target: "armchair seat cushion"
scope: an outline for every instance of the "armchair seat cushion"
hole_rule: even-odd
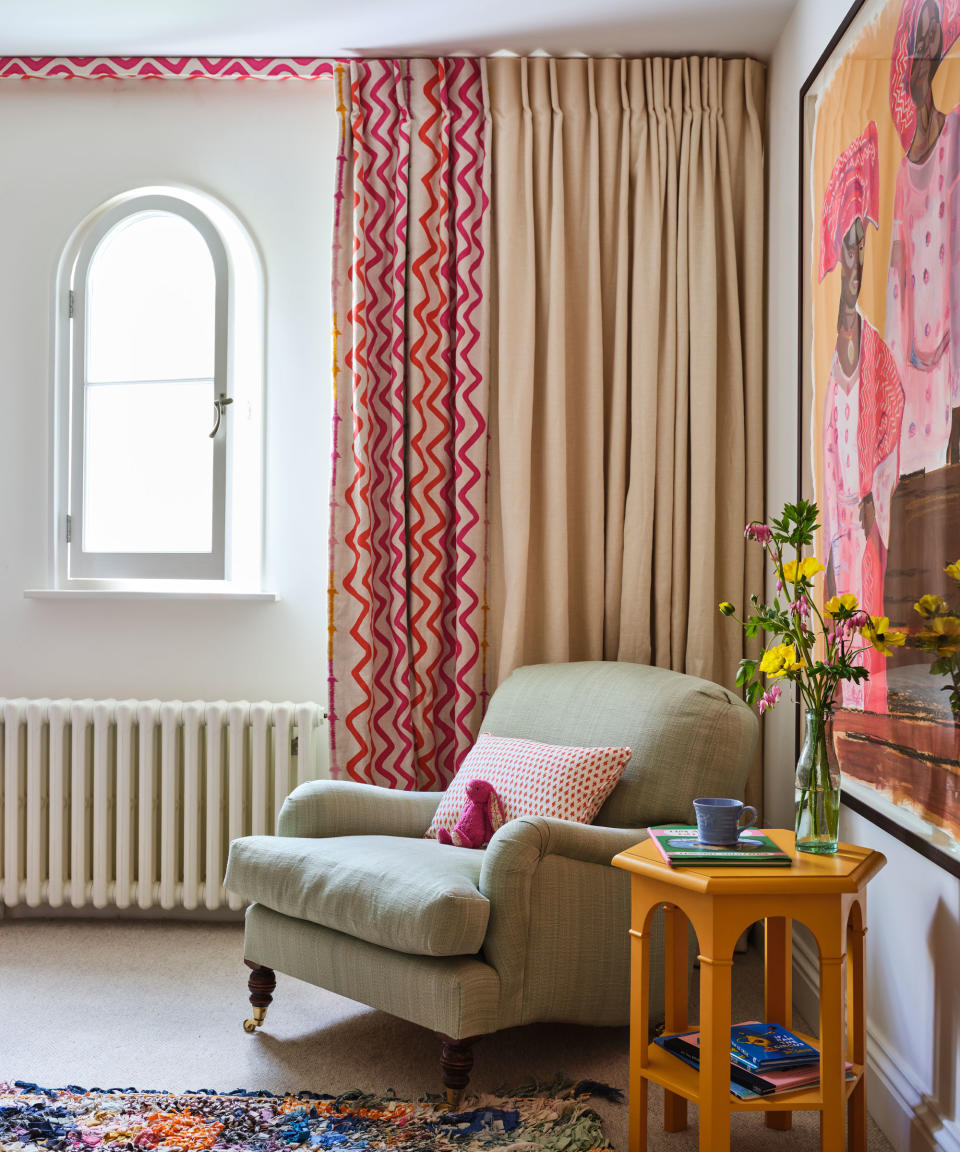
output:
[[[483,851],[440,845],[437,841],[394,836],[373,835],[320,838],[249,836],[232,842],[226,884],[233,891],[286,916],[308,921],[399,952],[428,956],[458,956],[479,953],[486,933],[490,906],[478,887]]]

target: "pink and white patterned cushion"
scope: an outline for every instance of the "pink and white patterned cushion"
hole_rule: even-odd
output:
[[[434,839],[441,826],[452,832],[466,801],[466,784],[475,777],[491,783],[503,803],[506,821],[525,815],[539,815],[590,824],[620,778],[631,755],[631,749],[626,747],[572,747],[548,745],[525,739],[504,738],[481,733],[445,792],[425,836]]]

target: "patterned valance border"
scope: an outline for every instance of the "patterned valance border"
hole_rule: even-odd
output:
[[[0,78],[38,79],[178,79],[257,80],[314,79],[332,76],[337,62],[330,59],[266,57],[91,57],[15,56],[0,58]]]

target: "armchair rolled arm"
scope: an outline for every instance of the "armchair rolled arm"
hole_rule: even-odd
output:
[[[622,917],[624,928],[615,930],[613,938],[626,937],[629,877],[609,865],[614,856],[647,837],[646,830],[585,825],[544,817],[522,817],[505,823],[494,835],[484,854],[479,881],[480,892],[490,901],[490,918],[483,948],[484,959],[496,969],[500,979],[503,1017],[517,1023],[536,1018],[537,975],[526,976],[533,949],[542,948],[542,917],[558,919],[562,907],[570,917],[568,921],[572,951],[566,978],[576,984],[589,978],[577,965],[597,965],[596,957],[581,937],[605,938],[609,921]],[[582,962],[574,958],[582,952]]]
[[[362,835],[422,836],[429,826],[443,792],[409,792],[350,781],[317,780],[301,784],[285,800],[278,819],[277,835],[296,837],[320,837]]]
[[[496,832],[487,849],[481,869],[480,888],[484,892],[485,875],[489,883],[494,883],[497,872],[514,873],[526,867],[532,870],[546,855],[559,855],[591,863],[609,864],[614,856],[648,837],[647,829],[606,827],[582,824],[549,817],[529,816],[510,821]]]

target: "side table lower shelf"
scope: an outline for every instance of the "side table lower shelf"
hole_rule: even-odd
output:
[[[643,1078],[693,1102],[699,1100],[699,1071],[665,1050],[659,1044],[651,1043],[648,1048],[646,1065],[639,1069]],[[730,1094],[730,1111],[735,1112],[802,1111],[818,1111],[822,1109],[820,1085],[810,1088],[744,1099]],[[850,1096],[863,1075],[863,1065],[852,1065],[853,1078],[846,1081],[846,1097]],[[801,1033],[795,1033],[816,1048],[816,1040]],[[688,1031],[696,1030],[691,1026]]]

